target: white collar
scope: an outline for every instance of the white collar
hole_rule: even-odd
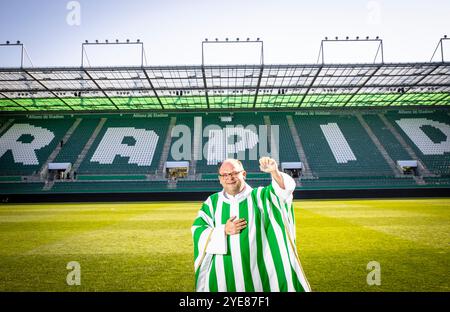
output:
[[[239,193],[235,195],[231,195],[227,193],[226,193],[224,189],[220,193],[223,197],[225,201],[240,201],[248,197],[249,194],[251,193],[252,189],[246,182],[244,188],[240,193]]]

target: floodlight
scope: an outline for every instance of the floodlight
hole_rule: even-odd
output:
[[[227,41],[230,39],[226,38],[226,42]]]
[[[116,43],[119,43],[119,41],[120,40],[116,39]]]
[[[328,37],[325,37],[325,40],[328,40]]]
[[[22,43],[18,40],[17,43],[18,44]]]
[[[10,44],[10,41],[6,41],[6,44]]]
[[[108,43],[108,39],[107,40],[106,38],[105,43]]]
[[[247,38],[247,41],[251,40],[249,39],[251,38]]]
[[[369,36],[366,36],[366,40],[369,40]]]
[[[356,40],[359,40],[359,36],[356,36]]]
[[[85,43],[88,43],[88,40],[85,40]]]
[[[129,43],[130,41],[130,39],[126,39],[126,42]]]
[[[346,36],[346,40],[350,39],[348,38],[350,37]]]
[[[95,41],[98,45],[98,40],[96,40]]]

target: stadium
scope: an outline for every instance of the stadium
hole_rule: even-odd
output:
[[[294,193],[299,254],[313,291],[450,291],[449,247],[450,133],[450,64],[443,60],[427,62],[328,63],[324,61],[314,64],[277,64],[130,66],[94,67],[85,65],[69,67],[0,67],[0,265],[0,291],[194,291],[191,225],[202,202],[208,195],[221,190],[217,175],[218,165],[226,158],[240,158],[247,172],[247,182],[254,187],[271,184],[269,176],[259,170],[258,159],[265,155],[276,159],[281,170],[293,177],[297,185]],[[66,280],[71,260],[81,264],[81,284],[71,285]],[[381,265],[381,284],[370,284],[367,277],[373,260]],[[448,38],[442,37],[438,51]],[[19,42],[6,44],[24,46]]]

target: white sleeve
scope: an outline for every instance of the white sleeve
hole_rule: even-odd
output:
[[[218,225],[214,228],[210,238],[210,241],[207,247],[206,252],[206,253],[211,254],[226,254],[227,252],[227,241],[225,231],[225,226],[224,224],[222,225]]]
[[[295,190],[296,184],[293,178],[287,174],[282,172],[280,172],[281,176],[282,176],[285,188],[286,189],[282,189],[274,179],[272,179],[272,187],[273,187],[276,194],[283,202],[285,202],[290,199],[291,199],[292,194]]]

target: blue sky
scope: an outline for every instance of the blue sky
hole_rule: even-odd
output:
[[[383,40],[385,62],[429,61],[439,39],[445,34],[450,35],[450,1],[438,0],[396,0],[303,1],[281,0],[229,0],[225,1],[207,0],[190,1],[172,0],[157,1],[131,0],[78,0],[80,11],[68,7],[69,0],[0,0],[0,42],[22,40],[35,66],[80,66],[81,44],[85,40],[93,41],[139,39],[144,43],[149,65],[201,64],[201,41],[205,38],[261,38],[264,42],[264,60],[266,64],[301,63],[316,63],[320,42],[325,36],[332,37],[380,36]],[[114,47],[106,51],[89,46],[88,56],[94,65],[134,65],[140,63],[139,54],[135,47],[121,48]],[[366,62],[375,55],[376,46],[359,43],[339,47],[331,45],[326,49],[327,62]],[[254,59],[256,64],[259,60],[258,50],[241,45],[237,48],[227,45],[215,50],[210,43],[205,53],[212,62],[237,63]],[[13,61],[18,54],[9,48],[0,52],[0,66]],[[73,25],[66,20],[75,14],[77,22]],[[446,43],[446,51],[450,50],[450,44]],[[127,54],[127,58],[119,57]]]

